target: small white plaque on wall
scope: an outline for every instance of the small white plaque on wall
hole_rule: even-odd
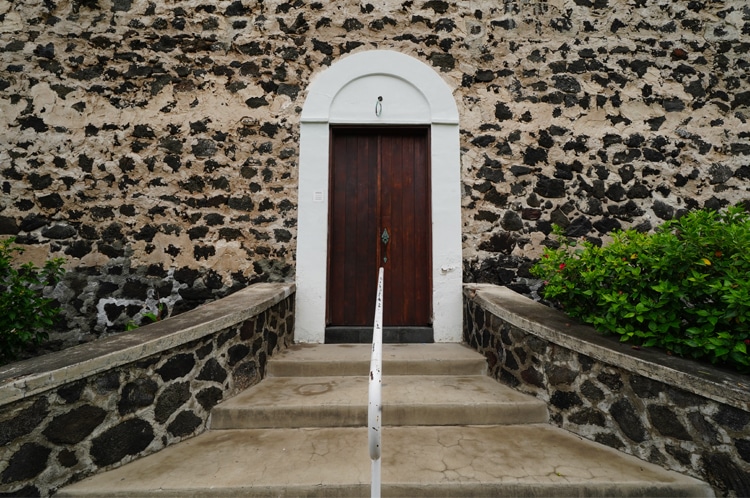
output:
[[[323,202],[324,200],[324,196],[322,191],[315,191],[313,194],[313,202]]]

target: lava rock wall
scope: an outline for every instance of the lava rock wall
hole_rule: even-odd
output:
[[[464,338],[467,344],[484,355],[488,361],[489,375],[519,391],[535,396],[547,403],[551,423],[583,437],[611,447],[668,469],[698,478],[711,485],[717,496],[747,496],[750,492],[750,440],[747,435],[750,422],[747,400],[729,402],[711,397],[711,388],[687,390],[701,383],[684,374],[669,380],[645,376],[654,363],[645,358],[636,370],[622,361],[606,361],[554,342],[550,336],[538,334],[538,324],[556,322],[542,311],[530,320],[524,315],[524,324],[494,313],[469,290],[465,294],[465,311]],[[686,371],[676,366],[675,372],[705,372],[702,377],[716,383],[731,381],[742,389],[744,376],[729,374],[710,365],[693,362]],[[570,332],[561,327],[554,334],[566,335]],[[638,351],[631,349],[634,359],[640,356]],[[525,303],[517,302],[512,304],[522,308]],[[610,359],[619,357],[613,350]],[[505,301],[502,306],[512,309]]]
[[[340,58],[356,50],[387,49],[406,53],[433,67],[453,90],[460,116],[465,280],[508,284],[525,293],[534,287],[527,270],[548,242],[552,224],[564,226],[570,235],[601,241],[612,229],[634,227],[645,231],[694,207],[720,207],[747,199],[750,176],[750,86],[748,82],[750,9],[744,1],[603,0],[347,1],[332,2],[244,0],[157,2],[146,0],[0,0],[0,234],[14,235],[29,249],[25,256],[38,262],[52,255],[67,258],[68,277],[51,293],[65,309],[56,339],[58,347],[121,330],[148,312],[178,313],[256,282],[293,280],[296,235],[299,117],[310,80]]]
[[[71,364],[68,369],[84,371],[81,379],[65,383],[55,382],[55,376],[50,374],[50,388],[10,403],[3,399],[0,408],[0,492],[4,496],[50,496],[63,486],[104,470],[114,468],[206,431],[212,407],[257,383],[265,377],[267,360],[293,343],[294,297],[290,296],[238,323],[226,317],[222,328],[209,332],[202,338],[97,373],[85,372],[86,366]],[[162,327],[161,323],[152,326],[152,334]]]

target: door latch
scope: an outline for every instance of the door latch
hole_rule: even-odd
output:
[[[387,245],[390,239],[387,229],[384,229],[382,234],[381,235],[381,240],[384,245]],[[383,258],[383,263],[387,263],[387,258],[385,255]]]

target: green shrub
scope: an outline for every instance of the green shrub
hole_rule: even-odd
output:
[[[38,345],[48,337],[47,330],[52,324],[59,311],[54,305],[54,300],[42,297],[43,286],[57,284],[64,272],[62,266],[65,260],[58,258],[46,261],[43,268],[38,268],[32,263],[13,265],[14,254],[23,252],[22,248],[14,245],[15,237],[0,241],[0,364],[6,363],[16,358],[19,351],[29,346]]]
[[[667,352],[732,367],[743,372],[750,372],[748,349],[750,342],[750,216],[740,205],[721,212],[703,210],[691,212],[679,219],[665,223],[650,235],[632,230],[616,232],[608,246],[598,247],[585,241],[578,244],[555,227],[561,245],[556,249],[547,249],[531,273],[545,280],[541,295],[570,315],[592,325],[601,332],[620,335],[622,341],[631,341],[640,346],[664,348]]]

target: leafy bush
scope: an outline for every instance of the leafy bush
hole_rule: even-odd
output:
[[[47,330],[51,326],[59,311],[54,305],[54,300],[42,297],[43,286],[57,284],[64,272],[62,266],[65,260],[58,258],[46,261],[43,268],[39,268],[30,262],[19,266],[13,264],[14,254],[23,252],[22,248],[14,245],[15,237],[0,241],[0,365],[16,358],[19,351],[28,346],[37,345],[48,338]]]
[[[750,343],[750,215],[739,205],[720,212],[702,210],[689,213],[678,220],[668,221],[651,234],[629,230],[614,233],[612,242],[601,248],[583,240],[579,245],[556,227],[561,246],[555,249],[546,249],[542,258],[532,269],[533,274],[545,280],[542,295],[570,315],[592,325],[599,331],[621,335],[621,341],[630,341],[645,347],[659,347],[677,355],[707,360],[750,373],[748,350]]]

